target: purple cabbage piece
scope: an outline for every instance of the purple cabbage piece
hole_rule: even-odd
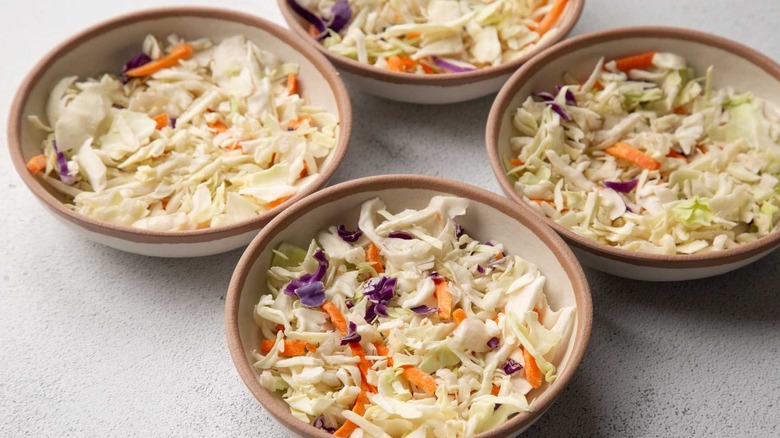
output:
[[[456,224],[455,229],[455,234],[456,238],[460,238],[465,232],[464,228],[459,224]]]
[[[502,405],[501,403],[496,403],[494,407],[494,412],[499,409]]]
[[[355,242],[363,235],[362,231],[358,228],[354,231],[347,231],[344,225],[339,225],[337,228],[337,232],[340,238],[346,242]]]
[[[618,192],[624,193],[628,193],[632,191],[636,187],[638,183],[638,179],[634,179],[629,181],[621,182],[604,181],[605,186]]]
[[[484,274],[485,273],[485,269],[480,265],[477,265],[477,270],[480,274]]]
[[[511,358],[510,358],[502,365],[501,366],[502,370],[508,375],[510,375],[522,369],[522,365],[516,362]]]
[[[555,96],[548,92],[540,92],[532,94],[534,95],[532,96],[540,99],[546,103],[546,102],[553,101],[555,100]]]
[[[415,313],[419,315],[426,315],[431,314],[438,311],[438,309],[424,305],[422,305],[417,307],[409,309],[411,310]]]
[[[353,308],[355,304],[351,301],[346,301],[345,304],[348,310]]]
[[[490,348],[494,350],[498,348],[500,342],[498,337],[492,337],[487,343],[487,344]]]
[[[493,247],[495,245],[492,242],[488,241],[483,244],[487,246]]]
[[[325,302],[326,298],[324,286],[321,280],[301,286],[295,290],[296,295],[300,298],[301,304],[307,307],[319,307]]]
[[[551,101],[547,101],[549,102],[545,102],[545,104],[551,107],[553,111],[557,113],[563,120],[567,121],[571,120],[571,118],[563,109],[560,105],[555,102]]]
[[[388,235],[389,238],[395,238],[405,240],[412,240],[414,237],[412,235],[405,232],[399,231],[393,231],[395,232],[390,232]]]
[[[434,279],[441,278],[437,271],[432,271],[429,275],[430,278]]]
[[[337,0],[331,9],[331,18],[327,28],[329,28],[336,32],[340,32],[349,21],[352,15],[352,11],[347,0]]]
[[[56,155],[56,159],[59,171],[60,180],[67,185],[71,185],[75,184],[75,176],[71,175],[67,165],[67,160],[63,153],[58,149],[56,140],[53,140],[52,143],[53,149]]]
[[[576,99],[573,93],[570,88],[567,88],[565,94],[565,98],[567,106],[568,105],[576,106],[577,104]],[[562,88],[563,90],[564,85],[556,85],[555,89],[559,92]]]
[[[316,307],[321,305],[325,300],[324,287],[321,281],[324,277],[328,267],[328,261],[323,251],[318,248],[314,253],[313,257],[318,261],[318,266],[317,271],[313,274],[303,274],[300,278],[290,281],[283,291],[288,295],[300,297],[303,305],[310,307]],[[306,298],[304,302],[304,294]],[[319,289],[322,289],[321,294]],[[318,302],[320,304],[313,304]]]
[[[441,58],[434,56],[432,58],[435,64],[441,68],[449,72],[456,73],[461,73],[468,72],[476,70],[476,68],[461,66],[447,61]]]
[[[304,7],[299,4],[296,0],[286,0],[291,9],[295,12],[305,20],[314,26],[320,33],[318,39],[322,37],[325,33],[327,29],[326,22],[321,18]]]
[[[346,345],[352,343],[359,343],[362,338],[356,331],[357,327],[355,323],[350,321],[348,324],[348,333],[344,336],[340,342],[340,345]]]
[[[367,307],[366,312],[366,319],[369,323],[373,321],[377,315],[387,316],[387,305],[394,295],[394,290],[397,280],[396,278],[383,276],[373,278],[366,283],[363,293],[371,302]]]
[[[332,434],[336,431],[336,428],[326,426],[325,423],[324,417],[320,416],[315,419],[313,426],[316,428],[322,429]]]
[[[170,120],[171,128],[175,129],[176,127],[177,119],[172,117],[170,117],[169,120]]]
[[[131,79],[126,75],[127,71],[128,71],[146,64],[153,60],[144,52],[140,52],[135,55],[129,60],[124,64],[120,77],[121,81],[126,84]]]

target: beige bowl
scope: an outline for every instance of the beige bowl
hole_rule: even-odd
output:
[[[651,281],[675,281],[709,277],[737,269],[769,254],[780,245],[780,231],[776,230],[771,234],[755,242],[719,252],[696,255],[654,255],[623,250],[589,240],[537,213],[516,193],[503,165],[502,158],[509,155],[509,140],[513,133],[510,114],[533,92],[552,89],[566,71],[577,77],[586,77],[591,73],[594,63],[602,56],[612,59],[653,50],[674,52],[686,58],[697,71],[705,71],[712,64],[715,68],[714,87],[732,86],[738,90],[751,91],[771,102],[780,103],[780,65],[756,51],[724,38],[691,30],[663,27],[631,27],[587,34],[574,38],[547,50],[526,64],[511,77],[497,97],[491,109],[486,132],[487,149],[492,168],[504,192],[525,211],[534,214],[556,230],[572,248],[582,263],[590,267],[622,277]]]
[[[259,345],[259,330],[253,318],[253,308],[262,295],[274,248],[284,241],[306,247],[319,230],[334,224],[356,223],[362,202],[379,196],[391,211],[407,208],[425,208],[433,195],[453,195],[469,199],[470,203],[466,216],[458,219],[470,235],[502,242],[510,253],[519,255],[536,264],[548,280],[544,290],[552,307],[577,305],[576,322],[567,346],[556,360],[560,370],[558,380],[529,394],[535,405],[534,411],[516,416],[500,427],[479,435],[483,437],[509,437],[527,428],[545,412],[565,388],[583,357],[590,335],[592,320],[591,297],[585,276],[575,257],[560,238],[534,216],[503,197],[466,184],[437,178],[412,175],[388,175],[363,178],[336,185],[308,197],[281,214],[259,233],[244,253],[232,277],[226,300],[226,330],[229,349],[240,376],[250,391],[265,409],[287,429],[300,436],[328,438],[332,436],[293,417],[285,403],[262,387],[252,366],[251,352]]]
[[[278,213],[325,185],[335,171],[346,152],[351,132],[351,108],[347,92],[337,72],[321,54],[280,27],[257,17],[229,10],[191,7],[174,7],[130,13],[98,24],[79,33],[57,46],[35,65],[18,90],[10,112],[8,132],[8,145],[14,166],[24,182],[51,213],[70,228],[87,238],[118,249],[139,254],[166,257],[191,257],[221,253],[246,245],[265,224]],[[319,177],[283,204],[254,218],[228,226],[180,232],[157,232],[109,224],[80,215],[65,207],[62,195],[26,170],[26,161],[40,153],[40,145],[46,135],[26,121],[28,115],[43,115],[49,92],[62,77],[78,74],[82,78],[117,70],[134,54],[147,34],[165,36],[174,32],[188,39],[208,37],[218,40],[239,34],[286,60],[300,64],[301,83],[312,102],[338,115],[341,123],[337,145],[324,162]]]
[[[578,21],[586,0],[569,0],[561,16],[553,27],[559,31],[553,38],[527,52],[524,56],[507,63],[470,72],[427,75],[417,75],[390,71],[369,66],[329,51],[306,31],[307,22],[291,9],[286,0],[277,0],[282,13],[290,28],[301,38],[312,44],[336,66],[347,81],[367,93],[392,100],[422,104],[445,104],[466,101],[497,92],[514,71],[524,63],[545,49],[564,39]]]

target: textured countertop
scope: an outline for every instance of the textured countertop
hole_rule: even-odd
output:
[[[5,151],[0,154],[0,193],[2,197],[0,268],[0,436],[242,436],[283,437],[287,434],[262,410],[240,381],[227,352],[223,323],[224,294],[241,250],[206,258],[178,260],[157,259],[127,254],[78,238],[44,210],[18,178]],[[705,280],[667,284],[629,281],[586,269],[595,302],[593,333],[586,358],[563,395],[529,432],[529,436],[780,436],[780,285],[780,251],[736,272]],[[493,96],[467,103],[438,107],[415,106],[382,100],[351,90],[355,127],[351,147],[333,182],[381,173],[421,173],[457,179],[499,192],[484,150],[484,127]],[[729,37],[780,60],[780,40],[777,36],[780,2],[772,0],[733,1],[589,0],[573,34],[626,25],[657,24],[691,27]],[[208,1],[42,1],[4,2],[0,5],[0,58],[4,62],[0,84],[0,131],[5,132],[8,109],[13,95],[27,69],[57,42],[86,26],[129,10],[167,4],[216,4]],[[219,3],[283,23],[274,0],[232,0]]]

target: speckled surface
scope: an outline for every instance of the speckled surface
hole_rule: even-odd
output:
[[[0,217],[3,244],[0,263],[0,436],[257,436],[276,438],[287,436],[246,391],[233,368],[224,339],[223,317],[224,295],[232,269],[241,252],[190,260],[168,260],[129,255],[76,238],[38,204],[13,171],[7,152],[0,155],[0,184],[4,213]],[[587,269],[594,297],[594,325],[590,348],[580,369],[558,402],[529,432],[527,436],[780,436],[780,324],[780,251],[744,269],[713,279],[673,284],[655,284],[627,281]],[[352,147],[333,182],[379,173],[412,172],[458,179],[498,192],[483,147],[484,126],[493,97],[446,107],[422,107],[384,101],[352,92],[355,122]],[[575,33],[631,24],[661,24],[687,26],[723,35],[757,48],[777,60],[780,56],[780,41],[776,33],[780,4],[775,0],[753,0],[748,7],[732,0],[688,1],[627,1],[589,0]],[[0,85],[0,128],[5,131],[8,109],[14,91],[31,65],[58,41],[89,24],[135,8],[167,4],[214,4],[206,1],[41,1],[0,4],[0,53],[4,63]],[[273,0],[232,1],[219,3],[282,22]]]

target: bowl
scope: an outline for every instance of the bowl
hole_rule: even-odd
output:
[[[561,235],[584,265],[621,277],[650,281],[672,281],[698,279],[721,274],[740,268],[769,254],[780,245],[780,234],[778,230],[754,242],[723,251],[689,255],[655,255],[619,249],[589,240],[558,224],[532,209],[514,190],[512,182],[506,175],[501,158],[509,154],[509,140],[513,131],[509,114],[535,91],[552,89],[566,70],[576,77],[588,77],[596,60],[602,56],[611,59],[654,50],[675,52],[686,58],[697,71],[705,71],[709,65],[715,65],[714,87],[732,86],[738,90],[750,91],[771,102],[780,103],[780,65],[758,52],[740,44],[717,36],[691,30],[666,27],[629,27],[591,33],[573,38],[547,50],[525,65],[513,75],[499,93],[491,109],[486,130],[487,151],[494,172],[504,192],[527,212],[532,212]]]
[[[576,305],[576,325],[560,360],[558,380],[541,388],[533,396],[535,411],[515,416],[503,425],[478,436],[495,438],[512,436],[528,427],[545,412],[570,381],[584,354],[590,335],[592,320],[592,304],[587,281],[577,260],[561,239],[534,216],[503,197],[466,184],[433,177],[410,175],[386,175],[358,179],[335,185],[306,198],[278,216],[262,230],[245,251],[233,274],[227,295],[225,312],[227,341],[232,358],[240,376],[256,399],[284,427],[298,436],[327,438],[332,436],[293,417],[285,403],[262,387],[252,366],[251,352],[260,343],[259,330],[253,318],[253,308],[260,298],[268,269],[274,249],[283,241],[306,247],[317,231],[333,224],[356,223],[362,202],[380,196],[390,211],[425,207],[433,195],[454,195],[471,200],[467,213],[457,221],[473,236],[501,241],[510,253],[517,254],[536,264],[548,280],[545,290],[552,307]]]
[[[84,237],[120,250],[146,255],[168,257],[192,257],[221,253],[246,245],[263,226],[276,214],[325,185],[335,171],[346,151],[351,133],[351,108],[347,92],[337,72],[321,54],[286,30],[263,19],[234,11],[212,8],[172,7],[147,10],[120,16],[93,26],[69,38],[54,48],[37,63],[23,81],[12,104],[8,126],[8,145],[14,166],[24,182],[43,205],[58,219]],[[337,145],[323,163],[319,177],[303,188],[293,197],[279,206],[250,219],[227,226],[177,232],[157,232],[110,224],[77,214],[65,206],[63,196],[26,170],[26,161],[39,153],[39,147],[45,136],[43,132],[33,127],[26,119],[28,115],[43,114],[49,92],[62,77],[76,74],[82,78],[115,70],[136,53],[144,36],[151,33],[160,36],[176,33],[185,38],[211,37],[217,40],[237,34],[241,34],[285,60],[300,63],[301,81],[311,101],[338,115],[341,123]]]
[[[445,104],[466,101],[497,92],[515,70],[524,63],[545,49],[562,40],[571,30],[579,18],[584,6],[585,0],[569,0],[562,14],[554,26],[559,31],[553,37],[530,50],[522,56],[512,61],[496,66],[463,73],[452,73],[428,75],[409,74],[380,69],[356,61],[329,51],[307,32],[307,22],[291,9],[287,0],[277,0],[283,16],[291,30],[301,38],[312,44],[336,66],[347,81],[363,91],[387,99],[410,103],[427,104]]]

